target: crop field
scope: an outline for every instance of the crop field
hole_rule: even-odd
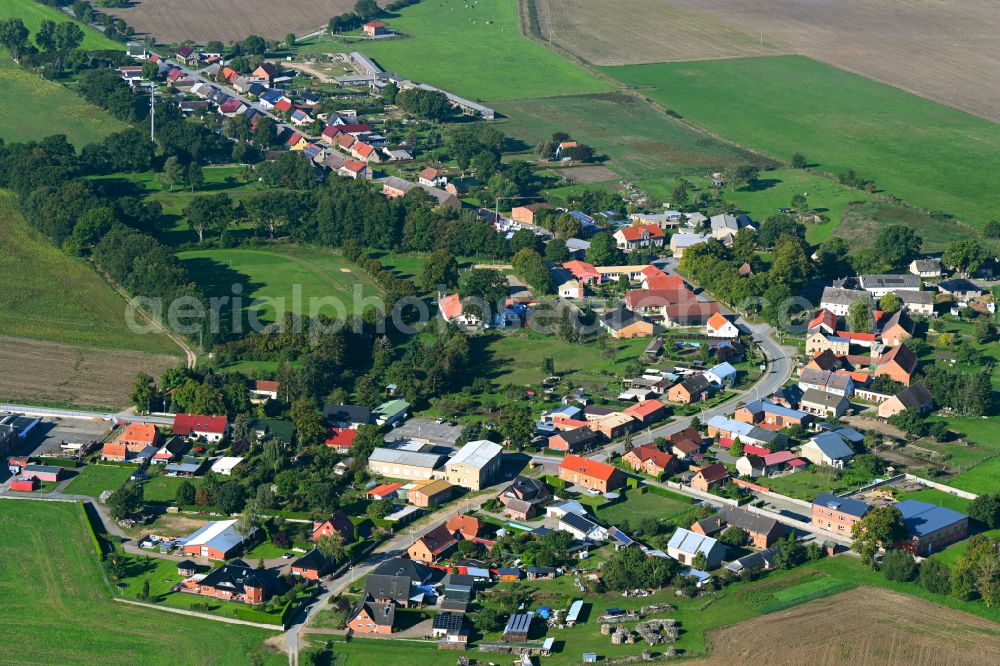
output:
[[[992,120],[1000,120],[1000,67],[992,44],[1000,19],[1000,12],[994,3],[924,0],[902,3],[885,0],[713,0],[619,0],[611,4],[587,0],[534,0],[543,37],[593,64],[611,65],[710,59],[775,54],[801,54]]]
[[[43,665],[133,665],[141,652],[141,662],[150,666],[246,664],[250,653],[259,651],[269,665],[287,663],[287,656],[264,651],[263,641],[274,633],[245,626],[225,624],[112,602],[105,585],[80,507],[73,503],[7,500],[0,503],[0,557],[5,564],[0,569],[0,588],[8,591],[0,617],[0,627],[9,636],[17,635],[19,639],[4,641],[0,648],[0,663]]]
[[[911,666],[968,665],[995,663],[1000,659],[1000,627],[989,621],[886,590],[865,588],[854,590],[713,631],[708,638],[710,658],[688,663],[702,665],[733,664],[780,666],[806,664],[839,664],[865,666],[907,664]]]
[[[261,299],[258,315],[262,321],[274,321],[275,311],[293,312],[310,316],[320,314],[331,316],[354,313],[363,309],[365,298],[377,297],[381,293],[361,269],[337,254],[326,249],[285,246],[272,250],[238,249],[216,249],[180,252],[178,256],[196,282],[211,297],[234,296],[234,285],[239,285],[244,313],[248,315],[252,300]]]
[[[58,23],[62,22],[75,21],[72,17],[56,8],[41,4],[35,0],[5,0],[0,5],[0,20],[12,18],[20,18],[33,36],[42,22],[46,20],[52,20]],[[106,38],[100,31],[78,24],[84,30],[84,38],[80,48],[95,50],[121,50],[125,47],[122,43]]]
[[[429,0],[401,10],[398,18],[387,19],[387,25],[406,37],[349,43],[328,38],[317,38],[295,48],[300,54],[320,54],[358,50],[373,58],[385,69],[472,99],[492,101],[607,91],[610,85],[580,67],[523,36],[520,31],[517,0]]]
[[[89,143],[98,142],[108,135],[124,128],[124,124],[62,85],[45,79],[16,65],[4,55],[0,55],[0,85],[4,91],[0,98],[0,138],[7,142],[23,142],[40,139],[53,134],[64,134],[78,149]]]
[[[59,407],[66,406],[116,410],[128,406],[131,384],[137,373],[144,372],[155,377],[182,363],[182,358],[175,356],[134,351],[102,349],[0,335],[0,364],[5,369],[0,375],[0,400]]]
[[[281,41],[289,31],[300,36],[326,26],[332,16],[353,10],[355,0],[287,0],[277,3],[267,0],[137,0],[122,8],[108,8],[106,12],[123,19],[139,33],[152,35],[161,43],[178,43],[189,40],[203,44],[211,40],[220,40],[226,43],[239,41],[252,34]]]
[[[617,0],[613,2],[595,2],[591,0],[528,0],[534,2],[539,30],[542,38],[590,63],[601,66],[753,56],[783,53],[769,43],[761,44],[758,38],[725,21],[693,11],[682,9],[664,0]]]
[[[14,195],[0,189],[0,245],[5,249],[0,254],[0,275],[4,275],[5,287],[0,294],[0,335],[20,337],[83,346],[134,350],[159,353],[179,353],[176,345],[163,335],[136,333],[128,328],[125,315],[126,303],[86,264],[63,253],[28,225],[18,211]]]
[[[621,93],[594,94],[553,98],[529,99],[501,104],[499,109],[510,118],[500,121],[499,126],[504,132],[532,145],[550,137],[554,131],[562,131],[594,147],[597,154],[608,156],[605,166],[629,179],[661,179],[679,175],[692,177],[705,176],[713,171],[750,162],[766,167],[770,162],[727,143],[718,140],[662,112],[637,96]]]
[[[1000,215],[1000,190],[994,187],[994,175],[1000,168],[1000,126],[896,89],[803,57],[787,56],[606,68],[602,70],[629,85],[640,87],[642,92],[698,124],[734,142],[787,161],[799,151],[819,170],[836,174],[852,168],[859,176],[874,181],[878,189],[922,208],[944,212],[979,228]]]

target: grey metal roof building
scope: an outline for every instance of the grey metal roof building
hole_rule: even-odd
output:
[[[443,456],[432,453],[424,453],[379,447],[374,449],[369,459],[369,462],[376,462],[434,468],[438,466]]]

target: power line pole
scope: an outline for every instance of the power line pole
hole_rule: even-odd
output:
[[[155,96],[155,84],[150,81],[150,138],[151,142],[155,143],[155,102],[154,104]]]

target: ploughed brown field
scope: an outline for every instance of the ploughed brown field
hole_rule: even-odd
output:
[[[0,335],[0,367],[5,368],[0,375],[0,402],[64,405],[92,408],[99,410],[116,410],[127,406],[133,380],[140,371],[157,378],[166,370],[181,363],[180,357],[131,351],[95,349]]]
[[[800,666],[806,664],[818,666],[980,666],[1000,663],[1000,626],[988,620],[933,604],[917,598],[881,589],[862,587],[830,597],[733,625],[710,633],[708,637],[710,658],[687,662],[691,666],[718,666],[736,664],[744,666]]]
[[[226,43],[238,41],[251,34],[281,40],[290,32],[300,36],[310,33],[326,25],[331,17],[354,9],[355,0],[136,0],[130,7],[101,9],[123,19],[139,33],[152,35],[161,43],[177,43],[189,40],[202,44],[211,40],[220,40]]]
[[[542,34],[557,45],[590,62],[601,66],[791,53],[805,55],[991,120],[1000,121],[1000,59],[996,55],[996,36],[1000,30],[1000,3],[974,0],[704,0],[616,0],[610,3],[591,0],[535,0]]]

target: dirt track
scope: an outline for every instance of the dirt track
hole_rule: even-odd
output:
[[[875,588],[859,588],[835,596],[731,626],[708,634],[711,658],[684,663],[694,666],[803,666],[984,666],[1000,663],[1000,625],[981,618],[935,605],[913,597]]]
[[[543,34],[562,47],[598,65],[611,65],[791,53],[800,53],[991,120],[1000,121],[1000,58],[996,57],[997,34],[1000,29],[1000,3],[971,0],[711,0],[620,0],[610,3],[588,0],[536,0]]]

